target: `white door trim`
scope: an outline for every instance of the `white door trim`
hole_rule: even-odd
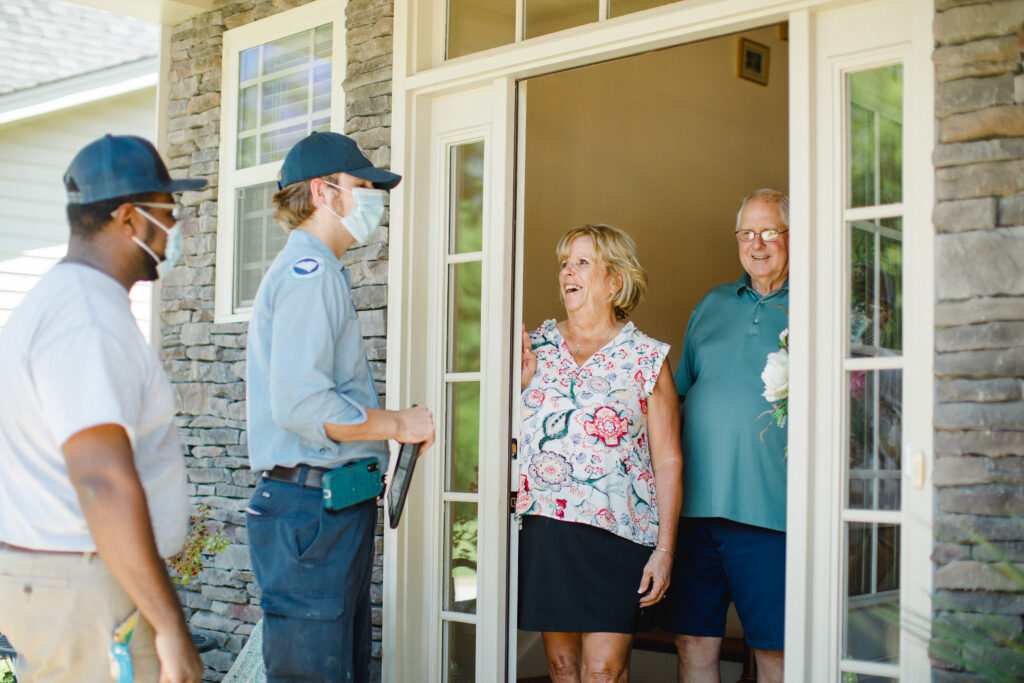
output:
[[[515,83],[510,79],[496,79],[479,87],[407,95],[404,103],[416,112],[414,146],[409,149],[412,175],[427,179],[392,205],[392,249],[389,275],[394,278],[390,295],[402,303],[389,302],[388,381],[397,383],[396,390],[388,392],[388,406],[396,409],[417,401],[433,408],[438,441],[419,464],[400,528],[385,531],[385,559],[397,556],[394,562],[385,561],[383,672],[387,681],[436,680],[443,668],[440,611],[442,599],[443,498],[477,504],[477,595],[475,616],[445,612],[447,620],[477,624],[476,669],[478,680],[501,680],[506,669],[507,646],[505,625],[508,533],[508,496],[482,494],[509,490],[508,453],[511,341],[504,331],[512,313],[514,177],[508,161],[514,154]],[[459,374],[463,380],[480,381],[479,493],[449,493],[438,496],[444,485],[446,382]],[[479,259],[482,266],[480,370],[472,373],[446,373],[447,295],[444,285],[449,262]],[[483,202],[483,240],[480,252],[448,256],[450,153],[452,146],[473,141],[484,141]]]
[[[838,630],[843,608],[842,519],[901,524],[901,619],[927,629],[931,606],[932,487],[929,474],[922,489],[903,484],[902,511],[842,513],[836,501],[845,500],[840,456],[846,405],[842,396],[842,372],[859,366],[903,368],[904,392],[902,430],[906,450],[923,452],[928,474],[932,468],[932,395],[934,270],[932,213],[934,185],[931,153],[934,142],[934,81],[931,60],[932,2],[909,0],[905,3],[871,2],[794,14],[790,21],[790,122],[791,222],[795,233],[802,225],[815,227],[790,241],[790,324],[813,334],[791,335],[791,407],[788,519],[786,643],[792,643],[786,658],[786,681],[836,680],[841,653]],[[905,65],[903,190],[904,252],[904,354],[900,358],[842,362],[844,325],[843,262],[846,256],[842,179],[846,153],[840,133],[845,114],[841,109],[843,76],[848,70],[897,61]],[[865,664],[858,667],[884,676],[897,667],[904,682],[930,678],[926,640],[903,629],[900,635],[900,666]],[[867,21],[857,13],[875,9],[887,19]],[[835,27],[830,35],[819,34],[826,19]],[[910,463],[904,455],[903,476],[909,478]]]
[[[414,224],[422,230],[430,175],[417,170],[416,151],[431,98],[473,88],[488,88],[507,105],[502,125],[511,129],[514,82],[519,79],[789,20],[790,146],[791,224],[811,227],[821,218],[811,200],[824,189],[819,169],[820,146],[833,141],[815,139],[812,132],[820,106],[811,96],[819,75],[816,63],[816,18],[819,13],[853,4],[843,1],[693,0],[457,59],[415,73],[412,65],[429,57],[435,16],[419,19],[434,0],[396,2],[392,144],[394,169],[406,174],[405,190],[392,198],[388,317],[388,407],[399,408],[431,391],[424,384],[424,369],[415,361],[410,333],[422,311],[408,275],[418,252]],[[811,339],[812,324],[829,293],[816,290],[815,256],[825,247],[816,231],[805,227],[802,238],[791,241],[791,343],[790,461],[788,519],[790,539],[787,561],[787,681],[827,680],[834,658],[816,647],[822,637],[819,618],[835,613],[834,587],[814,576],[823,566],[815,562],[816,553],[835,557],[836,538],[829,519],[815,518],[813,496],[823,470],[811,455],[822,434],[816,431],[822,415],[838,415],[837,396],[824,396],[816,405],[818,361],[838,339]],[[425,568],[407,566],[408,545],[424,540],[385,530],[384,681],[401,681],[423,676],[423,669],[404,671],[398,659],[419,647],[399,633],[423,617],[403,587]],[[908,140],[906,220],[927,226],[934,199],[934,175],[930,160],[933,132],[934,86],[929,78],[908,86],[906,111]],[[917,69],[930,68],[933,3],[928,0],[912,0],[914,46],[908,58]],[[905,429],[931,463],[931,402],[906,420]],[[921,520],[928,530],[914,539],[923,557],[930,555],[931,491],[930,481],[912,502],[907,498],[903,505],[927,513]],[[934,266],[930,263],[904,275],[921,301],[932,301]],[[908,384],[931,386],[931,352],[922,360],[907,364]],[[512,224],[512,172],[504,169],[505,207],[493,207],[507,226]],[[932,330],[930,306],[917,306],[905,323]],[[909,601],[930,610],[930,569],[926,577],[903,576],[907,589],[913,579],[927,579],[929,588]],[[917,247],[932,253],[932,231],[919,228]],[[513,135],[507,136],[504,165],[515,160]],[[927,663],[914,655],[909,671],[927,671]],[[506,345],[500,352],[519,356],[509,339],[490,341]],[[510,321],[509,299],[494,302]],[[430,671],[438,670],[429,654]]]

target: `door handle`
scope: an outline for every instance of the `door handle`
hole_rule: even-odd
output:
[[[908,442],[905,447],[905,452],[908,456],[909,474],[911,485],[917,490],[923,489],[926,482],[926,456],[923,450],[913,449]]]

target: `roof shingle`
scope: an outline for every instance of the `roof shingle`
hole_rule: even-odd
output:
[[[59,0],[2,0],[0,6],[0,95],[157,55],[160,43],[160,28],[158,24]]]

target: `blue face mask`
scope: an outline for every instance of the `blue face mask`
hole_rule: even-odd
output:
[[[355,188],[350,190],[325,180],[325,184],[335,188],[352,194],[355,205],[349,215],[343,217],[338,214],[325,203],[324,207],[337,218],[359,244],[368,241],[382,221],[385,210],[384,204],[387,192],[383,190],[364,188]]]
[[[168,275],[179,260],[183,251],[183,232],[177,224],[171,228],[166,227],[147,212],[136,205],[136,210],[152,223],[164,231],[167,235],[164,257],[160,258],[151,247],[134,235],[131,237],[156,263],[158,278],[164,278]]]

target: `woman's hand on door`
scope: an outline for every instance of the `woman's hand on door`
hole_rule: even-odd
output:
[[[521,391],[525,390],[536,371],[537,367],[537,356],[532,350],[532,342],[524,324],[522,328],[521,378]]]

